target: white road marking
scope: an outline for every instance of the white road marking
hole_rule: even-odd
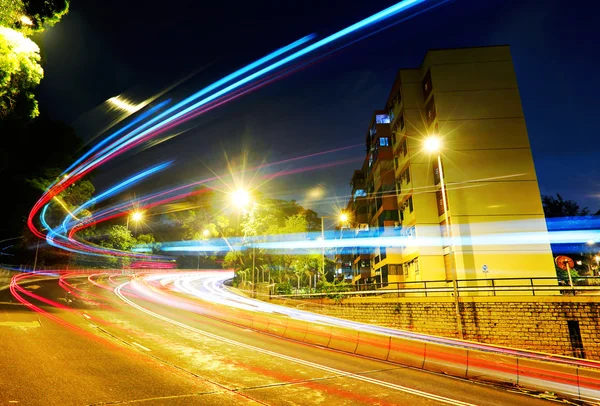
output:
[[[88,315],[84,313],[83,316],[89,320],[90,319],[92,318]]]
[[[150,352],[151,350],[144,346],[142,346],[142,345],[135,342],[130,342],[134,345],[146,351]]]
[[[399,385],[364,376],[318,364],[278,353],[243,343],[200,330],[185,324],[151,311],[135,303],[127,298],[121,293],[121,289],[131,282],[125,282],[115,288],[114,292],[124,302],[137,309],[156,318],[212,339],[223,342],[274,357],[280,358],[288,361],[322,370],[336,375],[340,375],[392,389],[437,401],[442,403],[459,406],[475,406],[474,404],[468,403],[438,395]]]

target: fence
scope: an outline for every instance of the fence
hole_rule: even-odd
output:
[[[461,279],[455,281],[457,296],[498,296],[547,295],[586,295],[600,295],[600,277],[578,277],[574,286],[566,285],[564,281],[558,278],[546,277],[534,277],[532,278],[504,278],[482,279]],[[271,294],[271,297],[290,298],[312,298],[329,297],[333,295],[345,297],[363,297],[368,296],[391,297],[449,297],[454,296],[455,288],[452,281],[440,280],[433,281],[399,282],[360,284],[344,284],[334,285],[323,291],[308,290],[284,295]]]

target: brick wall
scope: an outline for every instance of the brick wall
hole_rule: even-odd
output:
[[[459,306],[463,322],[464,339],[485,343],[570,356],[575,356],[571,343],[567,320],[578,320],[586,358],[600,360],[600,297],[541,297],[534,299],[530,296],[526,298],[512,297],[462,297]],[[298,301],[272,301],[284,305],[342,318],[422,333],[450,337],[457,337],[454,303],[451,298],[401,298],[397,300],[381,299],[362,299],[348,299],[339,304],[332,300]]]

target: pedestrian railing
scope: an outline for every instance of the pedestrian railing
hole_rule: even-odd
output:
[[[530,295],[535,296],[546,295],[581,296],[596,295],[600,296],[600,277],[578,277],[572,287],[560,278],[542,277],[533,278],[505,278],[483,279],[464,279],[453,281],[439,280],[407,282],[374,283],[368,284],[341,284],[329,286],[325,290],[313,289],[307,289],[289,294],[279,294],[272,292],[271,297],[288,298],[356,297],[367,297],[371,296],[386,297],[453,297],[456,291],[458,296],[517,296]]]

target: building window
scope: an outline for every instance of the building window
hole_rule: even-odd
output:
[[[398,165],[399,161],[397,155],[394,159],[395,168],[398,168]]]
[[[403,115],[401,115],[399,119],[399,121],[400,125],[399,123],[400,130],[403,130],[405,126],[405,120]]]
[[[354,194],[354,198],[356,199],[358,197],[366,197],[367,195],[365,190],[363,189],[357,189]]]
[[[388,265],[384,265],[381,269],[381,287],[384,287],[388,285]]]
[[[424,97],[424,100],[428,100],[427,99],[431,93],[432,89],[432,84],[431,73],[429,69],[422,80],[422,89]]]
[[[436,191],[436,197],[438,205],[438,215],[440,216],[444,214],[445,213],[444,200],[442,195],[441,190],[437,190],[439,191]],[[447,193],[445,193],[446,197],[446,202],[447,200]]]
[[[380,138],[379,139],[379,146],[385,147],[389,146],[389,138],[387,137],[382,137]]]
[[[381,259],[382,261],[386,259],[387,255],[387,252],[385,247],[381,247],[383,248],[380,248],[381,255]]]
[[[433,164],[434,186],[435,185],[439,184],[441,179],[440,174],[439,167],[437,159]],[[443,170],[443,167],[442,168]]]
[[[390,123],[390,119],[389,115],[385,114],[378,114],[380,115],[376,115],[376,124],[388,124]]]
[[[406,138],[405,138],[402,143],[400,147],[400,153],[404,156],[408,155],[407,154],[407,142]]]
[[[396,210],[384,210],[381,215],[380,218],[386,221],[398,221],[398,211]]]
[[[372,136],[374,136],[376,134],[377,130],[376,124],[375,122],[370,130],[369,134]]]
[[[425,108],[426,117],[427,125],[430,126],[432,125],[436,118],[436,109],[434,97],[433,95],[430,100],[427,104]]]
[[[389,119],[391,123],[393,121],[395,117],[394,112],[394,107],[391,107],[389,110]]]
[[[407,184],[410,183],[410,169],[408,166],[400,175],[399,177],[401,181],[407,183]]]
[[[413,205],[413,199],[411,195],[408,200],[409,213],[412,213],[414,208]]]

